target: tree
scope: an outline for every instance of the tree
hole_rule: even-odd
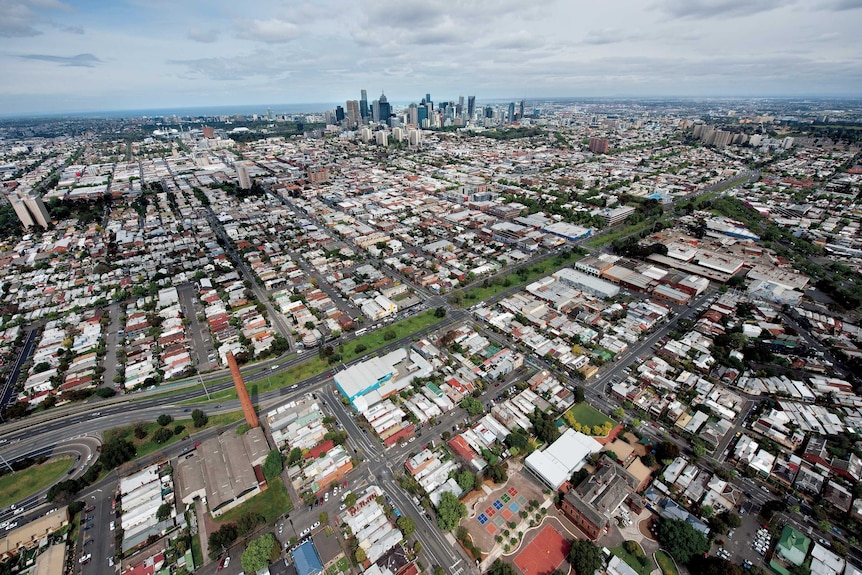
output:
[[[397,527],[401,530],[405,539],[409,538],[415,531],[415,525],[413,519],[407,516],[403,515],[396,521]]]
[[[441,529],[445,531],[450,531],[456,527],[461,519],[466,516],[466,507],[455,495],[450,492],[444,492],[437,507],[438,524]]]
[[[389,329],[384,332],[383,336],[384,340],[389,341],[396,339],[397,335],[395,331],[391,329]]]
[[[701,509],[701,517],[708,519],[712,517],[714,512],[714,510],[712,506],[708,505],[704,505]]]
[[[283,469],[283,461],[281,453],[278,449],[273,449],[268,454],[263,464],[262,469],[265,478],[269,481],[279,476]]]
[[[484,476],[488,479],[492,480],[495,483],[503,483],[508,479],[507,470],[505,464],[501,462],[487,466],[484,471]]]
[[[208,422],[208,417],[203,411],[199,409],[192,410],[191,416],[193,421],[194,427],[199,428],[206,426]]]
[[[167,520],[171,515],[172,505],[169,503],[163,503],[157,510],[156,517],[159,522]]]
[[[413,549],[414,554],[418,556],[422,551],[422,547],[420,541],[418,541],[418,540],[414,542]]]
[[[655,456],[651,453],[647,453],[647,454],[641,457],[641,461],[645,466],[649,467],[653,467],[656,462]]]
[[[237,519],[236,528],[239,536],[245,536],[251,533],[260,525],[264,524],[266,520],[264,516],[258,513],[252,512],[246,512]]]
[[[361,343],[360,343],[356,345],[354,349],[354,353],[359,354],[363,353],[367,350],[367,346]]]
[[[106,468],[111,469],[115,468],[132,459],[136,452],[135,446],[127,440],[119,438],[114,438],[103,444],[102,452],[99,460]]]
[[[179,425],[175,425],[173,431],[174,435],[181,435],[185,430],[185,426],[183,425],[177,424]]]
[[[254,573],[268,566],[274,549],[276,545],[276,541],[274,536],[270,531],[262,535],[251,542],[243,553],[241,561],[244,572]]]
[[[476,416],[484,411],[484,407],[482,403],[474,398],[468,395],[463,398],[461,402],[461,407],[465,409],[470,416]]]
[[[661,441],[656,447],[656,458],[660,461],[665,461],[672,460],[679,456],[680,452],[679,447],[674,443],[670,441]]]
[[[615,419],[620,420],[625,416],[625,410],[621,407],[617,407],[612,410],[612,414],[611,414]]]
[[[236,525],[232,523],[228,523],[223,525],[216,530],[210,533],[208,539],[209,555],[210,559],[215,559],[225,550],[230,547],[237,538],[238,534]]]
[[[163,414],[159,415],[156,421],[160,426],[164,427],[171,423],[173,421],[173,417],[171,415],[167,414]]]
[[[469,491],[473,489],[475,482],[475,476],[469,471],[465,470],[465,471],[458,473],[456,477],[456,481],[463,491]]]
[[[575,386],[574,391],[574,398],[576,403],[582,403],[585,399],[584,391],[582,387],[583,386]]]
[[[361,547],[358,547],[354,553],[354,557],[357,563],[361,564],[367,559],[365,550]]]
[[[504,443],[511,448],[516,448],[522,451],[529,447],[529,439],[525,434],[515,431],[506,436]]]
[[[166,442],[171,439],[174,435],[172,430],[162,427],[157,429],[153,436],[153,439],[156,443],[161,444]]]
[[[701,555],[709,550],[709,544],[705,536],[688,522],[680,520],[661,520],[657,534],[661,543],[679,563],[688,563],[693,556]]]
[[[437,318],[442,318],[446,316],[446,309],[443,307],[436,307],[434,311],[434,316]]]
[[[446,575],[446,573],[444,569],[440,566],[436,564],[433,568],[433,572],[432,570],[433,575]]]
[[[302,458],[302,452],[300,448],[296,447],[290,451],[288,458],[288,465],[290,466],[294,465],[299,462]]]
[[[356,504],[357,498],[357,496],[353,493],[351,492],[345,497],[344,502],[347,507],[351,507]]]
[[[498,558],[494,560],[488,571],[486,575],[517,575],[517,573],[511,564],[505,562]]]
[[[579,575],[588,575],[593,573],[602,566],[601,554],[599,548],[591,541],[577,539],[573,541],[568,554],[568,561]]]
[[[689,572],[701,575],[743,575],[745,572],[742,567],[719,557],[711,555],[707,557],[699,556],[693,557],[689,565]]]

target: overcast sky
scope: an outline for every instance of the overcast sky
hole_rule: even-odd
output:
[[[482,99],[597,96],[862,96],[862,0],[373,0],[313,0],[306,2],[266,0],[0,0],[0,115],[7,114],[249,104],[336,102],[359,98],[360,88],[367,88],[370,101],[384,91],[391,101],[418,101],[428,91],[436,101],[472,95]]]

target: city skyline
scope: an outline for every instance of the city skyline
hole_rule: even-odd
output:
[[[714,0],[658,0],[644,4],[629,0],[608,5],[577,5],[554,1],[541,10],[512,1],[457,3],[380,0],[352,3],[331,0],[288,7],[269,0],[239,7],[227,2],[189,2],[177,7],[169,2],[128,0],[107,6],[88,0],[1,0],[0,5],[0,61],[6,78],[0,91],[0,107],[5,115],[147,108],[242,105],[283,102],[342,102],[358,99],[360,87],[375,95],[384,90],[392,102],[419,100],[426,91],[450,99],[473,93],[490,100],[516,97],[520,92],[530,98],[577,97],[611,97],[852,96],[862,93],[862,72],[858,59],[862,43],[854,32],[862,22],[862,3],[858,0],[820,0],[809,2]]]

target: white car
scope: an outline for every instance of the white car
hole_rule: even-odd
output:
[[[111,521],[109,525],[110,532],[111,530],[112,532],[115,528],[115,522],[113,521]]]
[[[311,530],[311,528],[305,528],[300,532],[299,537],[301,538],[307,535]]]
[[[316,521],[311,527],[310,529],[313,530],[319,527],[320,526],[320,522],[318,521]]]

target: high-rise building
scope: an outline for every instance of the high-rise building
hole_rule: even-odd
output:
[[[363,121],[367,119],[369,115],[369,111],[367,95],[367,91],[364,89],[361,90],[360,109],[360,114]]]
[[[467,114],[469,118],[472,118],[474,114],[475,110],[475,96],[469,96],[468,99],[467,110]]]
[[[407,123],[415,126],[419,126],[418,106],[414,103],[411,103],[407,111]]]
[[[525,109],[525,101],[521,99],[519,107],[519,119],[522,120],[524,119]]]
[[[391,107],[385,94],[381,93],[381,96],[378,101],[379,111],[380,116],[378,121],[381,121],[388,124],[389,117],[391,114]]]
[[[515,120],[515,106],[514,102],[510,102],[508,108],[508,114],[507,118],[508,122],[514,122]]]
[[[380,130],[375,133],[375,140],[377,144],[384,147],[388,146],[388,135],[386,131]]]
[[[408,131],[408,142],[411,147],[416,147],[420,144],[421,140],[421,131],[417,129]]]
[[[426,93],[425,100],[426,104],[430,107],[431,107],[433,103],[431,99],[430,93]]]
[[[235,164],[235,167],[237,174],[240,188],[244,190],[250,189],[252,184],[250,176],[248,172],[248,168],[245,163],[239,162]]]
[[[24,228],[29,228],[36,225],[46,228],[50,225],[50,216],[45,205],[40,197],[34,193],[30,192],[23,195],[14,194],[8,199]]]
[[[345,119],[345,112],[343,107],[339,105],[339,106],[336,107],[335,114],[336,122],[340,123],[341,122]]]
[[[371,117],[373,121],[380,121],[380,114],[379,101],[374,99],[371,104]]]
[[[594,153],[597,154],[607,153],[609,148],[609,142],[607,138],[591,137],[589,141],[589,150]]]
[[[399,127],[394,127],[392,130],[392,137],[395,142],[399,142],[403,141],[405,134],[403,129]]]
[[[355,100],[349,100],[346,102],[347,114],[347,118],[349,127],[354,128],[360,123],[361,119],[361,115],[359,102]]]
[[[367,127],[364,127],[359,130],[359,137],[362,142],[366,144],[370,142],[372,138],[372,133],[371,129]]]
[[[484,117],[489,119],[493,118],[493,108],[490,106],[486,106],[484,109]]]
[[[429,112],[428,108],[426,104],[423,104],[418,107],[417,112],[417,125],[420,127],[425,127],[424,121],[426,123],[429,117]]]

